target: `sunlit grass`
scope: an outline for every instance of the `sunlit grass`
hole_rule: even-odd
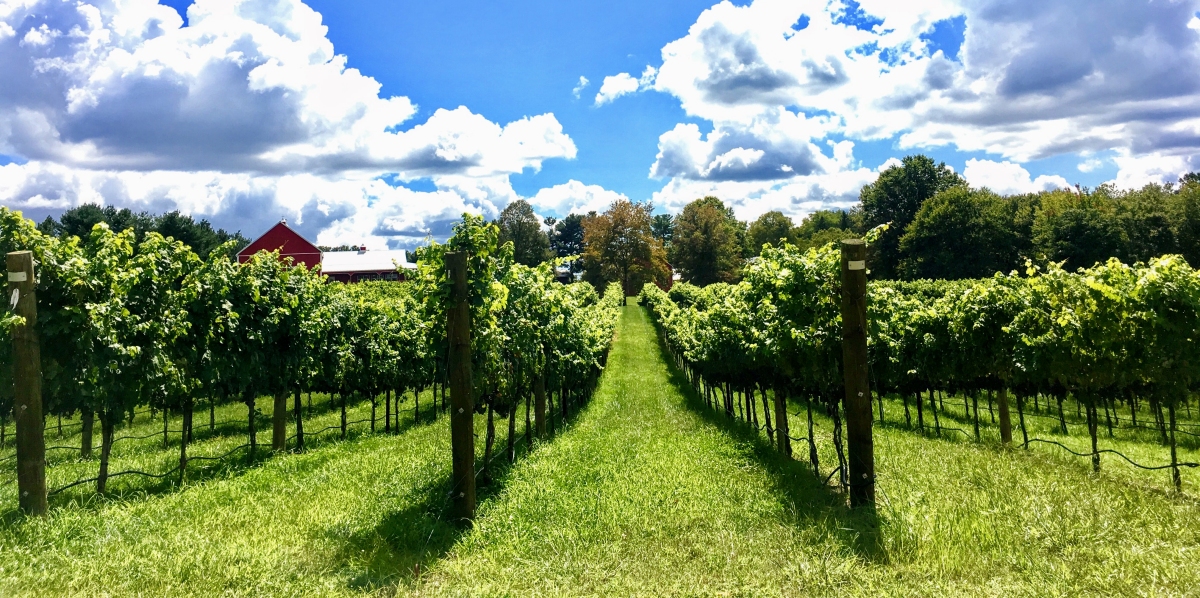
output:
[[[455,537],[457,529],[442,519],[449,478],[449,431],[446,417],[430,422],[428,392],[422,398],[422,422],[414,426],[411,393],[400,415],[401,434],[383,435],[381,404],[376,435],[368,435],[369,423],[356,424],[344,443],[337,429],[307,440],[308,453],[271,456],[250,464],[242,457],[213,477],[180,488],[126,477],[113,498],[98,498],[91,487],[83,488],[71,499],[53,501],[49,518],[24,519],[14,514],[15,496],[5,496],[6,514],[0,526],[0,595],[243,595],[248,596],[350,594],[389,586],[444,551],[447,539]],[[170,449],[163,451],[161,437],[116,444],[113,471],[130,466],[159,472],[177,465],[178,435]],[[243,405],[218,409],[217,418],[235,419],[227,435],[208,440],[197,419],[192,455],[220,451],[246,442]],[[313,430],[341,422],[337,407],[322,408],[323,397],[314,397],[314,417],[305,419],[306,429]],[[51,484],[75,475],[95,476],[96,460],[78,463],[79,472],[60,473],[76,464],[58,463],[51,468]],[[143,427],[161,432],[161,420],[133,425],[117,435],[139,435]],[[369,402],[351,408],[349,420],[369,418]],[[269,453],[270,429],[260,433],[261,453]]]
[[[947,432],[942,440],[904,428],[901,401],[885,402],[886,424],[875,428],[880,500],[877,515],[848,510],[843,495],[823,486],[807,462],[807,446],[796,444],[798,462],[776,456],[764,434],[706,408],[659,357],[650,324],[637,308],[628,308],[604,384],[574,430],[517,467],[502,495],[484,509],[478,526],[429,577],[419,593],[483,595],[536,593],[578,595],[1174,595],[1195,593],[1200,574],[1200,507],[1190,495],[1173,495],[1167,473],[1138,471],[1107,456],[1100,476],[1090,474],[1090,462],[1050,448],[1002,451],[994,428],[977,445],[971,428],[948,413],[941,423],[972,431],[971,438]],[[1150,437],[1101,443],[1152,464],[1166,463],[1168,453]],[[822,474],[829,474],[836,461],[828,418],[816,416]],[[800,403],[791,404],[793,435],[802,436],[807,426]],[[1069,441],[1079,451],[1088,441],[1077,424]],[[1048,437],[1050,422],[1030,430]],[[1180,459],[1197,460],[1194,451],[1183,451]]]

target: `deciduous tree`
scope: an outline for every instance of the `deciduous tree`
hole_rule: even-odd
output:
[[[764,245],[769,244],[773,246],[778,246],[783,242],[795,244],[796,238],[793,221],[780,211],[770,211],[765,213],[749,226],[748,234],[750,241],[750,248],[752,255],[756,256],[760,254]]]
[[[900,250],[904,256],[899,272],[906,278],[929,278],[952,279],[988,277],[997,272],[1007,272],[1020,266],[1022,240],[1014,225],[1009,202],[988,190],[974,190],[960,186],[939,193],[924,203],[900,241]]]
[[[501,213],[496,223],[500,231],[500,243],[513,242],[513,254],[515,262],[534,267],[549,258],[550,241],[546,233],[541,229],[541,225],[530,204],[524,200],[516,200],[508,205]]]
[[[613,202],[608,210],[602,214],[590,215],[583,221],[585,251],[584,255],[585,279],[601,289],[604,282],[614,281],[620,283],[626,297],[637,294],[646,282],[656,282],[664,286],[668,281],[669,271],[666,264],[666,256],[661,243],[653,237],[651,226],[651,206],[647,204],[634,204],[625,198]]]
[[[904,157],[899,165],[894,165],[883,171],[875,182],[864,187],[860,194],[865,223],[868,228],[891,222],[889,229],[885,231],[872,251],[872,276],[878,278],[895,278],[903,256],[900,251],[900,240],[924,202],[938,193],[953,187],[965,185],[965,180],[943,163],[935,163],[932,159],[922,155]]]
[[[728,208],[716,197],[706,197],[688,204],[676,219],[676,223],[670,256],[671,264],[680,271],[683,280],[701,286],[719,282],[732,282],[737,280],[742,263],[742,245],[739,241],[739,223]]]

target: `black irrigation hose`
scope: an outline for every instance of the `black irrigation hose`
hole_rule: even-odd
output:
[[[1187,467],[1191,468],[1200,467],[1200,463],[1182,462],[1172,465],[1171,464],[1160,466],[1145,466],[1137,463],[1118,451],[1111,449],[1099,449],[1096,453],[1110,453],[1115,454],[1128,462],[1135,467],[1145,470],[1156,470],[1169,469],[1175,467]],[[1029,443],[1038,442],[1055,445],[1076,456],[1083,457],[1091,457],[1094,453],[1080,453],[1060,443],[1054,441],[1032,438],[1021,446],[1028,447]]]
[[[162,474],[153,474],[135,470],[128,470],[107,475],[108,479],[124,475],[139,475],[157,479],[161,479],[176,473],[180,470],[180,465]],[[220,456],[211,457],[209,456],[189,456],[185,459],[189,462],[196,460],[222,460],[239,450],[250,447],[249,443],[237,447]],[[100,477],[94,477],[76,481],[48,492],[48,496],[55,495],[68,489],[79,485],[98,481]]]
[[[974,435],[959,428],[946,426],[940,426],[940,430],[947,430],[956,431],[961,433],[969,437]]]
[[[180,465],[162,474],[153,474],[136,470],[128,470],[107,475],[109,479],[125,475],[138,475],[158,479],[164,478],[180,471]],[[243,444],[219,456],[192,456],[186,457],[186,461],[222,460],[239,450],[250,447],[250,444]],[[98,481],[100,477],[81,479],[48,492],[48,496],[54,495],[76,486]],[[329,430],[342,428],[340,423],[308,434],[315,435]],[[371,422],[370,418],[346,422],[347,427],[353,424]],[[525,441],[525,436],[521,435],[513,442],[514,449]],[[17,482],[15,478],[6,482],[0,483],[1,487]],[[476,479],[483,472],[485,468],[481,468],[475,475]],[[141,438],[146,438],[159,435],[160,431]],[[80,447],[56,447],[60,448],[69,448],[73,450]],[[117,440],[133,438],[135,437],[123,437]],[[8,458],[15,458],[14,455]]]
[[[124,475],[139,475],[152,478],[161,479],[173,474],[179,471],[179,466],[174,467],[176,468],[162,474],[152,474],[135,470],[128,470],[107,475],[108,479]],[[49,491],[47,496],[52,496],[75,486],[98,481],[99,477],[79,480],[65,486]]]
[[[189,462],[195,460],[222,460],[237,451],[245,448],[249,448],[251,445],[247,443],[234,448],[219,456],[189,456],[185,459]]]
[[[53,446],[51,447],[46,447],[45,449],[46,451],[57,450],[82,450],[82,446]],[[102,447],[91,447],[96,450]]]
[[[839,472],[840,472],[842,467],[840,465],[832,471],[830,473],[825,479],[823,483],[824,485],[828,485],[832,477]]]
[[[163,431],[156,431],[156,432],[143,436],[125,436],[117,438],[112,441],[112,445],[119,441],[133,439],[138,440],[150,438],[163,435]],[[168,432],[178,434],[182,431],[174,430],[168,430]]]
[[[1150,431],[1158,433],[1162,431],[1158,428],[1137,424],[1139,425],[1114,425],[1112,430],[1116,431],[1139,430]],[[1025,417],[1035,417],[1044,419],[1053,420],[1056,424],[1062,421],[1056,416],[1026,412]],[[1200,434],[1178,429],[1178,426],[1176,432],[1200,438]],[[1075,425],[1086,425],[1086,421],[1076,421],[1068,417],[1068,424]],[[943,426],[943,429],[953,429],[962,432],[962,430]],[[796,416],[801,414],[792,414]]]
[[[120,440],[135,439],[144,439],[156,436],[160,436],[163,432],[156,432],[145,436],[135,437],[130,436],[122,437],[113,440],[113,444]],[[46,447],[45,451],[58,450],[81,450],[81,446],[54,446],[50,447]],[[16,454],[0,459],[0,464],[16,458]],[[240,422],[240,420],[226,420],[228,421],[218,423],[218,425],[225,423]],[[170,433],[182,434],[183,431],[169,430]],[[102,445],[92,447],[93,451],[102,449]],[[351,422],[355,424],[360,422]],[[368,420],[359,420],[362,421],[370,421]]]
[[[342,425],[339,423],[311,432],[305,430],[305,436],[315,436],[327,431],[335,429],[340,430]],[[348,421],[346,424],[347,428],[351,425],[361,423],[370,422],[370,418],[353,421]],[[289,440],[296,437],[294,435],[287,440]]]
[[[1152,431],[1156,433],[1160,433],[1163,431],[1158,428],[1150,427],[1142,425],[1138,425],[1136,426],[1114,427],[1115,430],[1130,430],[1134,429]],[[1185,430],[1181,430],[1177,428],[1175,432],[1195,437],[1200,437],[1200,434],[1189,432]]]

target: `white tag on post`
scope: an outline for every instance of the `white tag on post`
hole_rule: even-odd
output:
[[[23,271],[19,272],[8,272],[8,278],[9,282],[27,282],[27,273]]]
[[[19,289],[13,289],[10,302],[11,302],[11,309],[15,310],[18,302],[19,302]]]
[[[852,271],[861,270],[865,270],[865,261],[848,261],[848,269]]]

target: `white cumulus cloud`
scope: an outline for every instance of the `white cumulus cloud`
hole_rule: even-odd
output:
[[[566,183],[542,189],[527,200],[539,213],[550,212],[564,216],[571,213],[580,214],[585,214],[591,211],[603,212],[615,201],[622,199],[628,199],[625,195],[609,190],[597,185],[588,185],[573,179]]]
[[[573,88],[572,93],[576,99],[580,98],[582,92],[591,82],[584,76],[580,76],[577,85]]]
[[[1200,155],[1185,156],[1162,153],[1154,153],[1146,155],[1134,155],[1128,152],[1121,152],[1112,158],[1118,169],[1115,179],[1109,182],[1121,188],[1136,188],[1152,183],[1159,184],[1176,183],[1184,174],[1200,171]]]
[[[1157,2],[1101,1],[1083,11],[1070,0],[863,0],[856,4],[841,0],[756,0],[743,6],[724,0],[701,14],[683,37],[666,44],[651,89],[674,96],[690,116],[711,122],[712,132],[704,136],[694,123],[683,123],[662,134],[652,175],[669,179],[663,193],[698,183],[771,181],[774,189],[797,189],[789,184],[799,179],[860,169],[856,160],[830,157],[826,140],[875,141],[894,139],[899,150],[917,152],[939,147],[998,155],[1002,161],[976,161],[970,169],[974,176],[998,190],[1027,191],[1065,184],[1061,176],[1030,177],[1020,163],[1056,155],[1118,153],[1128,165],[1117,181],[1164,180],[1200,155],[1200,37],[1193,25],[1200,0]],[[964,31],[961,44],[931,41],[933,31]],[[1138,156],[1161,158],[1158,170],[1133,165]],[[632,89],[631,76],[622,79],[625,89]],[[1085,159],[1082,169],[1098,167]]]
[[[1070,186],[1067,180],[1057,175],[1042,175],[1034,179],[1028,171],[1020,165],[1007,161],[999,162],[988,160],[969,159],[962,175],[972,187],[987,188],[999,194],[1019,194],[1066,188]]]
[[[599,106],[611,102],[617,98],[637,91],[640,85],[639,80],[635,78],[628,73],[620,73],[613,76],[606,76],[603,81],[600,89],[595,98],[595,105]]]
[[[405,96],[383,96],[377,80],[347,65],[346,57],[335,52],[320,14],[299,0],[198,0],[188,8],[188,27],[174,9],[150,0],[25,0],[0,4],[0,153],[18,159],[0,170],[0,202],[34,214],[53,213],[90,200],[152,211],[179,209],[249,233],[285,216],[327,241],[413,242],[464,211],[490,214],[516,197],[507,178],[526,169],[539,170],[545,160],[575,158],[576,147],[553,114],[532,115],[503,125],[463,107],[436,110],[425,122],[411,122],[418,108]],[[400,184],[420,179],[430,179],[437,191],[417,193]]]

